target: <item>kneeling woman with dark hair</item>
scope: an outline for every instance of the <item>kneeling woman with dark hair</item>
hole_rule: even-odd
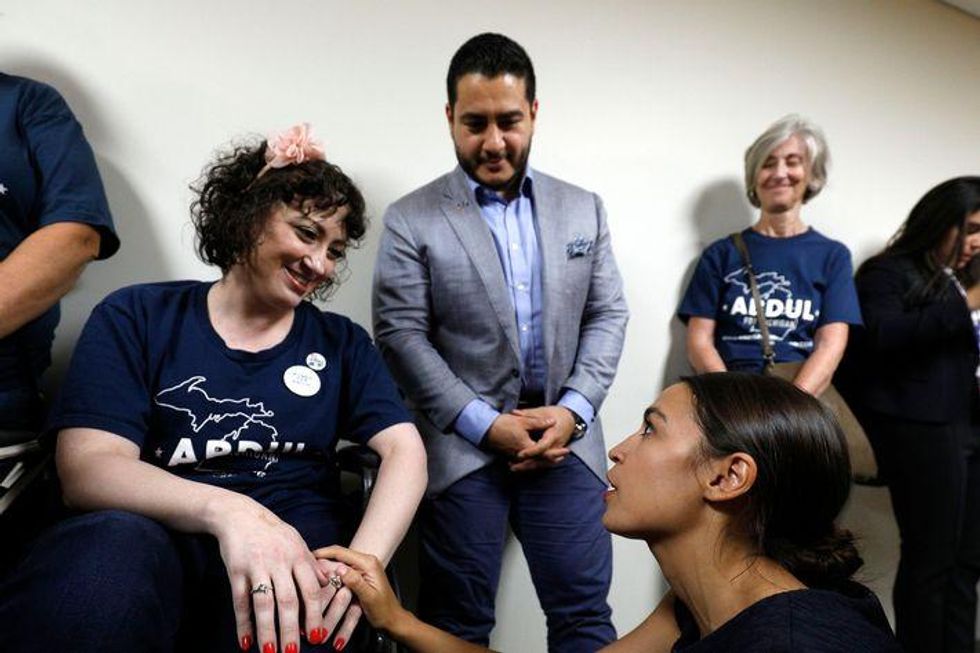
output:
[[[850,471],[844,439],[835,419],[820,402],[782,379],[728,372],[689,377],[669,388],[645,411],[640,429],[613,449],[604,525],[613,533],[647,542],[671,588],[656,610],[632,632],[602,650],[611,653],[663,651],[868,652],[900,651],[877,600],[869,590],[849,579],[862,564],[849,533],[836,528],[834,521],[850,493]],[[417,651],[483,651],[421,623],[399,606],[385,584],[383,568],[374,558],[334,546],[315,553],[351,565],[342,580],[360,599],[368,619]]]

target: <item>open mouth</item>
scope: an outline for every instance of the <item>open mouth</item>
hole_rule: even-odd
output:
[[[607,477],[607,486],[603,493],[603,500],[607,501],[616,493],[617,489]]]

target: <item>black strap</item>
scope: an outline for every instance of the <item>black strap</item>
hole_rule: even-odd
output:
[[[775,353],[771,341],[767,322],[764,314],[765,307],[760,295],[755,274],[747,246],[741,232],[736,232],[729,235],[741,257],[744,264],[753,300],[755,304],[757,321],[760,328],[764,365],[768,371],[775,363]]]

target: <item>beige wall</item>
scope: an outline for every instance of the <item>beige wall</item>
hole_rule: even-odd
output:
[[[944,178],[980,170],[980,20],[930,0],[715,1],[413,2],[252,2],[8,0],[0,4],[0,69],[52,82],[63,92],[83,122],[98,156],[124,245],[113,261],[92,267],[67,302],[56,355],[61,369],[89,307],[107,291],[130,282],[214,275],[195,260],[187,216],[188,186],[216,146],[237,135],[312,121],[326,140],[329,154],[361,183],[376,218],[390,201],[454,165],[443,113],[445,71],[452,52],[466,37],[483,30],[504,31],[525,45],[537,65],[541,106],[533,164],[603,194],[632,312],[621,371],[603,411],[613,443],[638,423],[641,407],[669,380],[685,370],[680,331],[671,316],[700,247],[753,219],[739,188],[743,148],[771,121],[788,112],[805,113],[826,128],[834,160],[829,186],[803,213],[806,220],[849,245],[859,261],[882,245],[923,191]],[[518,550],[512,546],[506,559],[494,645],[506,651],[543,651],[544,627]],[[643,545],[617,539],[612,603],[618,628],[625,632],[645,616],[662,590],[657,568]],[[860,491],[847,517],[869,545],[869,579],[887,593],[897,545],[885,494],[880,491]],[[365,248],[351,257],[352,276],[331,306],[368,325],[370,276],[378,230],[372,230]]]

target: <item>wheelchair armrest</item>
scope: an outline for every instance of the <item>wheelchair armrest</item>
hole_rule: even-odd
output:
[[[341,470],[352,473],[360,474],[367,470],[372,470],[376,471],[380,466],[381,462],[381,457],[371,449],[365,445],[357,444],[351,444],[342,448],[338,448],[336,452],[337,462]]]

